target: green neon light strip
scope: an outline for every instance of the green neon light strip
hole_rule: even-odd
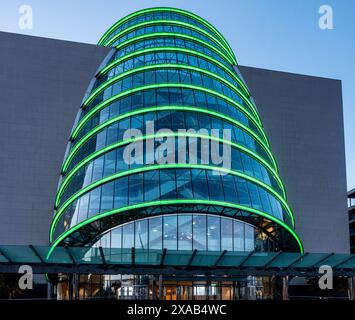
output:
[[[86,123],[95,113],[104,108],[112,102],[120,98],[140,91],[159,88],[165,88],[176,87],[181,88],[194,89],[202,91],[219,97],[229,102],[237,108],[241,110],[245,109],[239,104],[232,99],[216,91],[208,89],[203,87],[192,85],[177,83],[166,83],[164,84],[160,84],[148,85],[139,87],[129,90],[125,91],[113,96],[97,105],[84,116],[77,124],[71,135],[71,140],[75,139],[78,133]],[[267,149],[269,146],[269,142],[264,132],[264,137],[265,141],[261,143],[265,145]],[[257,125],[261,131],[263,133],[262,125]]]
[[[134,141],[134,139],[129,139],[112,144],[89,155],[91,156],[84,159],[75,166],[65,178],[62,182],[57,192],[56,200],[55,205],[58,206],[60,199],[65,187],[70,181],[73,175],[83,166],[95,158],[121,146],[125,145]],[[231,142],[230,145],[235,148],[241,150],[257,160],[263,164],[272,174],[278,183],[283,193],[283,197],[284,197],[286,201],[286,193],[283,184],[276,171],[271,167],[269,163],[253,151],[239,144]],[[142,113],[142,111],[146,112],[155,111],[156,108],[151,108],[151,110],[138,110]],[[171,110],[171,107],[163,107],[158,110]],[[125,115],[123,115],[116,118],[124,118]],[[176,108],[176,110],[184,110],[181,108]],[[192,133],[188,135],[193,137],[194,135]],[[191,110],[192,108],[187,109]],[[199,111],[204,109],[200,109]],[[177,133],[175,136],[179,134]]]
[[[121,43],[115,47],[117,50],[121,50],[122,48],[142,40],[146,40],[152,38],[154,39],[159,38],[167,38],[165,37],[172,38],[179,38],[185,40],[186,40],[197,43],[202,46],[206,47],[213,51],[217,54],[224,60],[231,65],[234,65],[234,62],[232,60],[216,47],[213,47],[212,45],[197,38],[194,38],[190,36],[184,34],[180,34],[171,32],[167,33],[168,32],[158,32],[160,33],[148,34],[147,34],[131,38]]]
[[[168,200],[156,201],[134,205],[112,210],[92,217],[86,220],[85,220],[66,231],[56,239],[47,255],[46,259],[48,260],[56,246],[67,237],[79,229],[93,222],[101,219],[108,216],[125,212],[137,209],[149,207],[153,206],[176,205],[184,205],[188,204],[197,205],[203,205],[222,206],[230,208],[238,209],[256,214],[274,222],[288,231],[294,238],[297,242],[301,253],[305,252],[301,241],[297,234],[286,224],[284,222],[273,216],[264,212],[251,208],[236,204],[221,201],[201,200],[184,200]]]
[[[90,155],[90,157],[84,159],[81,161],[85,161],[95,155],[96,156],[99,154],[103,154],[113,149],[133,142],[138,141],[156,138],[167,137],[194,137],[208,139],[216,141],[220,143],[225,143],[235,148],[246,152],[257,157],[257,159],[263,159],[250,150],[240,145],[227,140],[224,140],[213,136],[207,135],[198,134],[184,133],[178,133],[174,132],[172,133],[147,135],[118,142],[108,146]],[[286,195],[283,186],[281,188],[283,191],[286,200]],[[276,174],[278,180],[280,179],[274,170],[272,172]],[[261,161],[265,164],[265,159]],[[271,165],[267,165],[268,169]],[[280,183],[282,185],[281,180]]]
[[[189,65],[169,64],[159,64],[140,67],[131,69],[112,78],[106,81],[94,90],[89,96],[83,103],[82,107],[84,108],[91,102],[103,91],[111,85],[116,82],[130,75],[142,72],[149,70],[156,70],[169,68],[176,69],[184,69],[193,71],[201,73],[209,76],[218,80],[223,83],[238,95],[242,98],[242,99],[250,108],[253,115],[243,106],[242,107],[244,112],[257,124],[261,124],[260,118],[255,107],[240,89],[231,82],[216,74],[201,68]]]
[[[102,44],[106,39],[113,32],[117,29],[117,27],[124,23],[125,21],[130,20],[136,16],[142,15],[142,14],[150,12],[161,11],[167,11],[180,13],[184,15],[192,18],[200,22],[216,34],[220,39],[222,41],[228,46],[234,57],[234,55],[233,51],[231,48],[229,44],[224,37],[214,26],[204,19],[198,16],[197,15],[187,11],[175,8],[170,8],[162,7],[160,8],[154,8],[144,9],[130,14],[121,19],[117,22],[111,27],[109,29],[102,37],[98,43],[98,45],[102,45]]]
[[[135,115],[137,111],[135,111],[111,119],[101,124],[90,131],[79,140],[69,152],[63,163],[61,173],[65,173],[70,163],[75,155],[81,147],[83,145],[92,137],[98,132],[110,124],[121,118],[118,117],[124,117],[132,115]],[[255,138],[260,144],[268,155],[271,160],[276,171],[279,171],[274,157],[270,150],[264,142],[260,138],[257,134],[248,127],[236,120],[232,121],[238,126],[243,129]],[[218,115],[219,113],[212,112],[208,112],[213,115],[217,114]],[[147,110],[147,108],[143,108],[139,110]]]
[[[135,57],[142,55],[146,53],[159,52],[167,52],[165,51],[180,52],[192,55],[201,57],[211,62],[216,65],[217,65],[227,73],[234,79],[235,79],[242,88],[249,98],[250,94],[248,89],[242,80],[237,75],[237,74],[228,68],[224,64],[212,57],[204,54],[198,51],[177,47],[154,47],[151,48],[140,50],[126,55],[112,62],[106,66],[98,73],[98,77],[102,76],[109,72],[112,69],[121,63]]]
[[[62,216],[66,208],[74,201],[82,196],[86,193],[108,182],[127,176],[138,173],[149,171],[164,169],[176,169],[180,168],[193,169],[199,169],[220,171],[246,179],[251,181],[267,190],[280,200],[279,201],[282,203],[288,214],[291,219],[292,225],[294,228],[294,218],[293,213],[291,209],[288,205],[274,190],[267,185],[260,181],[256,179],[235,171],[222,168],[205,165],[169,164],[163,165],[153,165],[129,170],[107,177],[92,184],[87,186],[76,193],[66,201],[61,208],[57,211],[51,224],[50,233],[50,241],[54,240],[53,239],[53,234],[57,224],[59,220]]]
[[[53,223],[57,221],[68,206],[74,201],[89,191],[105,183],[119,178],[124,176],[146,171],[151,170],[165,169],[172,168],[192,168],[219,171],[225,172],[241,177],[254,183],[262,187],[267,190],[275,196],[282,204],[288,213],[292,221],[293,226],[294,224],[293,214],[291,209],[286,202],[283,197],[268,185],[261,181],[255,178],[239,172],[219,167],[215,167],[210,165],[188,164],[168,164],[164,165],[151,165],[130,170],[125,171],[112,175],[100,180],[98,180],[91,184],[78,191],[65,201],[59,209],[56,214],[54,218]],[[131,139],[135,142],[145,140],[141,137],[137,139]],[[201,137],[207,137],[202,135],[194,135]],[[166,137],[168,135],[159,135],[162,137]],[[181,134],[180,136],[189,136]],[[169,135],[174,137],[177,135]],[[154,136],[158,138],[158,135]]]
[[[109,29],[101,38],[98,43],[98,45],[102,45],[105,41],[117,28],[119,26],[125,22],[137,16],[142,15],[145,13],[160,11],[167,11],[179,13],[192,18],[201,23],[215,33],[225,45],[229,48],[229,52],[231,53],[236,64],[236,60],[232,49],[229,44],[221,33],[214,26],[204,19],[190,12],[183,10],[175,8],[158,7],[154,8],[144,9],[130,14],[126,16],[118,21],[112,26]]]
[[[134,25],[126,29],[115,35],[107,41],[108,42],[103,44],[106,46],[112,46],[118,39],[132,31],[134,31],[146,27],[157,25],[173,25],[185,28],[196,32],[207,38],[213,42],[225,51],[227,55],[229,55],[230,59],[234,60],[234,53],[230,52],[229,47],[224,44],[211,34],[202,29],[198,27],[184,22],[171,20],[154,20],[145,22]],[[191,37],[196,38],[195,35]],[[200,39],[205,42],[207,41]]]
[[[104,123],[107,126],[114,122],[119,121],[128,117],[150,112],[161,111],[173,110],[184,111],[189,111],[208,114],[220,119],[226,120],[238,126],[241,124],[233,118],[216,112],[205,109],[195,107],[181,106],[160,106],[158,107],[152,107],[136,110],[132,112],[129,112],[113,118]],[[279,182],[282,189],[284,189],[281,180],[279,180],[277,169],[276,165],[276,170],[266,161],[255,152],[239,144],[233,143],[240,149],[250,154],[261,162],[273,173],[275,177]],[[95,157],[113,149],[114,148],[110,146],[118,146],[122,144],[119,142],[108,146],[93,153],[88,157],[83,160],[70,171],[70,173],[67,177],[71,175],[76,167],[78,170],[81,166],[80,164],[84,165],[88,161]],[[65,174],[67,167],[63,168],[62,173]]]

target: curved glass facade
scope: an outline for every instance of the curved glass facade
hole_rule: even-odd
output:
[[[170,214],[149,218],[141,219],[121,225],[105,233],[93,246],[107,248],[121,248],[154,249],[185,250],[218,251],[223,251],[223,250],[239,252],[244,251],[248,252],[253,251],[262,252],[275,250],[275,243],[263,235],[259,230],[252,226],[243,222],[234,219],[218,216],[202,214]]]
[[[210,24],[198,16],[178,9],[164,8],[153,8],[134,13],[120,20],[105,33],[99,43],[113,48],[100,67],[89,88],[72,131],[62,169],[50,234],[52,248],[63,244],[112,247],[165,248],[176,250],[287,251],[302,251],[302,245],[294,229],[293,213],[287,202],[286,193],[258,113],[248,89],[240,76],[234,54],[224,37]],[[219,155],[224,149],[229,150],[229,167],[224,162],[214,163],[214,152]],[[136,151],[127,158],[127,148],[141,144],[142,162],[132,161],[137,155]],[[181,149],[183,143],[197,149]],[[154,124],[154,131],[149,130],[148,123]],[[136,136],[132,131],[142,133]],[[167,149],[168,143],[174,149]],[[160,159],[174,159],[169,162]]]

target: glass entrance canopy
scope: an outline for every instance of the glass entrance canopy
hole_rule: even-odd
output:
[[[149,273],[162,274],[192,274],[196,275],[208,273],[222,275],[236,275],[240,274],[257,275],[288,275],[311,276],[317,275],[320,266],[326,265],[332,267],[334,275],[355,276],[355,255],[327,253],[299,253],[279,252],[275,253],[267,252],[253,252],[213,251],[185,250],[181,251],[162,249],[143,249],[88,247],[56,247],[49,256],[50,246],[30,246],[0,246],[0,272],[17,272],[19,265],[26,264],[32,266],[34,273],[84,273],[107,274],[145,274]]]

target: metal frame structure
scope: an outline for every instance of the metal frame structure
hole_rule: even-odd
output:
[[[223,276],[227,277],[236,276],[294,276],[311,277],[320,276],[319,267],[325,265],[332,267],[334,276],[355,277],[355,254],[315,253],[292,253],[280,252],[274,253],[246,252],[231,252],[226,250],[219,252],[208,252],[196,250],[190,251],[174,251],[166,249],[161,250],[127,249],[116,249],[80,247],[57,247],[48,260],[47,255],[51,247],[47,247],[28,245],[30,246],[0,246],[0,273],[17,273],[20,266],[26,264],[31,266],[35,274],[45,273],[50,274],[62,273],[71,274],[128,274],[143,275],[147,274],[192,276],[196,275],[207,276]]]

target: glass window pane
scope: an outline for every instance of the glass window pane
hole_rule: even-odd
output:
[[[233,221],[230,219],[225,218],[221,218],[221,230],[223,230],[223,232],[221,234],[221,249],[224,250],[232,251],[233,249]]]
[[[122,227],[119,227],[111,231],[111,248],[121,248],[122,246]]]
[[[211,251],[219,251],[221,250],[220,241],[220,217],[214,216],[208,216],[207,219],[207,238],[208,250]]]
[[[114,188],[114,184],[112,181],[111,183],[107,183],[102,186],[101,206],[101,212],[111,210],[113,207],[113,198]]]
[[[207,241],[206,232],[207,234],[206,225],[206,220],[207,220],[205,215],[194,215],[193,218],[193,249],[202,250],[204,251],[207,250]]]
[[[234,251],[245,251],[244,246],[244,223],[237,221],[234,220],[233,222],[234,226],[233,234],[234,232]]]
[[[177,218],[176,214],[171,216],[164,216],[163,219],[164,222],[163,227],[164,231],[163,244],[163,248],[174,250],[177,250]]]
[[[162,249],[162,217],[154,217],[156,218],[151,218],[149,221],[149,249]]]
[[[143,202],[143,174],[138,174],[129,177],[129,203],[130,205],[139,203]]]
[[[192,215],[178,215],[178,250],[192,250]]]
[[[135,247],[138,248],[147,249],[148,247],[148,219],[144,219],[144,220],[137,221],[135,224]]]
[[[245,251],[253,251],[255,246],[254,243],[254,228],[248,225],[245,225]]]
[[[89,212],[88,216],[91,216],[96,214],[99,213],[100,207],[101,188],[102,187],[99,187],[90,192]]]
[[[126,177],[115,181],[115,187],[114,202],[114,206],[115,208],[119,208],[127,205],[128,203],[128,178]]]
[[[122,238],[122,247],[125,248],[130,248],[134,247],[134,223],[129,223],[123,226],[122,227],[122,233],[123,231]]]

